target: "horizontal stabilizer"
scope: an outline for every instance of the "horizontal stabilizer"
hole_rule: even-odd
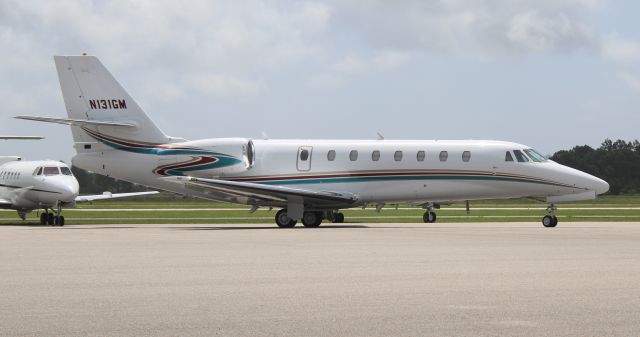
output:
[[[16,136],[0,135],[0,139],[5,140],[37,140],[44,139],[44,137],[40,136]]]
[[[158,194],[158,191],[150,191],[148,192],[144,192],[122,193],[115,193],[105,192],[100,195],[90,195],[80,196],[76,197],[75,202],[88,202],[97,200],[101,200],[119,198],[133,197],[147,195]]]
[[[20,115],[13,118],[19,119],[60,124],[82,126],[103,126],[126,127],[135,127],[136,125],[131,123],[117,122],[108,121],[86,120],[82,119],[60,118],[49,117],[35,116],[28,116]]]

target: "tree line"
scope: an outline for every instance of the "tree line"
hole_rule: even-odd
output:
[[[610,185],[610,194],[627,194],[640,193],[640,142],[636,140],[631,142],[620,140],[613,141],[607,138],[597,150],[587,145],[576,146],[571,149],[556,152],[549,158],[557,162],[591,174],[607,181]],[[148,190],[143,186],[88,172],[73,166],[72,170],[79,182],[81,194],[99,194],[105,191],[109,191],[113,193],[121,193],[143,191]]]
[[[562,150],[555,153],[550,159],[562,164],[588,173],[603,179],[609,183],[610,187],[609,194],[631,194],[640,193],[640,142],[636,140],[629,142],[622,140],[613,141],[607,138],[598,149],[594,149],[587,145],[577,146],[569,150]]]

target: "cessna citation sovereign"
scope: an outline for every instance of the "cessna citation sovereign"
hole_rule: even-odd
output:
[[[79,196],[79,185],[68,166],[61,162],[49,160],[43,161],[23,161],[17,156],[1,156],[0,161],[0,209],[13,209],[17,211],[20,218],[25,221],[27,212],[42,208],[45,212],[40,214],[40,223],[43,224],[64,226],[65,219],[62,213],[62,207],[74,206],[76,202],[81,202],[141,195],[152,194],[157,192],[147,192],[112,194],[108,193],[97,195]],[[41,139],[41,137],[23,136],[0,136],[0,139]]]
[[[553,162],[526,145],[501,141],[457,141],[435,140],[417,141],[373,140],[264,140],[240,138],[216,138],[190,141],[165,135],[145,113],[95,56],[54,56],[68,118],[21,116],[16,118],[70,125],[77,153],[72,160],[75,166],[97,173],[171,192],[213,200],[251,205],[253,211],[261,207],[280,207],[274,219],[279,227],[294,227],[299,219],[307,227],[318,227],[324,219],[339,223],[345,221],[341,209],[374,205],[379,210],[386,204],[406,203],[421,206],[426,209],[422,220],[428,223],[435,222],[438,205],[482,199],[501,199],[530,197],[545,200],[550,204],[542,221],[545,227],[556,227],[555,203],[591,199],[609,190],[606,182],[588,174]]]

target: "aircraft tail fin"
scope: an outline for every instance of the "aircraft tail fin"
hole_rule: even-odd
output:
[[[77,152],[87,152],[87,144],[98,142],[108,143],[104,140],[117,139],[122,142],[129,142],[152,144],[160,144],[171,143],[173,139],[162,132],[104,66],[96,56],[54,56],[54,59],[65,104],[70,123],[64,123],[70,125]],[[133,127],[121,127],[121,125],[130,125]]]

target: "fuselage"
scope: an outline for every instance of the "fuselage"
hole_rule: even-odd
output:
[[[400,203],[450,202],[483,199],[504,199],[526,197],[551,198],[563,196],[567,199],[589,199],[608,190],[608,184],[601,179],[546,159],[525,145],[499,141],[444,140],[406,141],[386,140],[251,140],[241,139],[210,139],[152,146],[145,149],[102,144],[104,151],[80,152],[73,158],[74,165],[95,172],[169,191],[215,200],[206,193],[198,194],[164,178],[172,175],[219,179],[295,187],[311,190],[351,193],[358,196],[358,205],[373,203]]]
[[[3,207],[23,211],[28,211],[40,208],[53,208],[58,202],[67,203],[72,203],[78,194],[79,190],[78,183],[68,167],[63,163],[51,160],[39,161],[28,161],[14,160],[0,164],[0,199],[8,201]]]

